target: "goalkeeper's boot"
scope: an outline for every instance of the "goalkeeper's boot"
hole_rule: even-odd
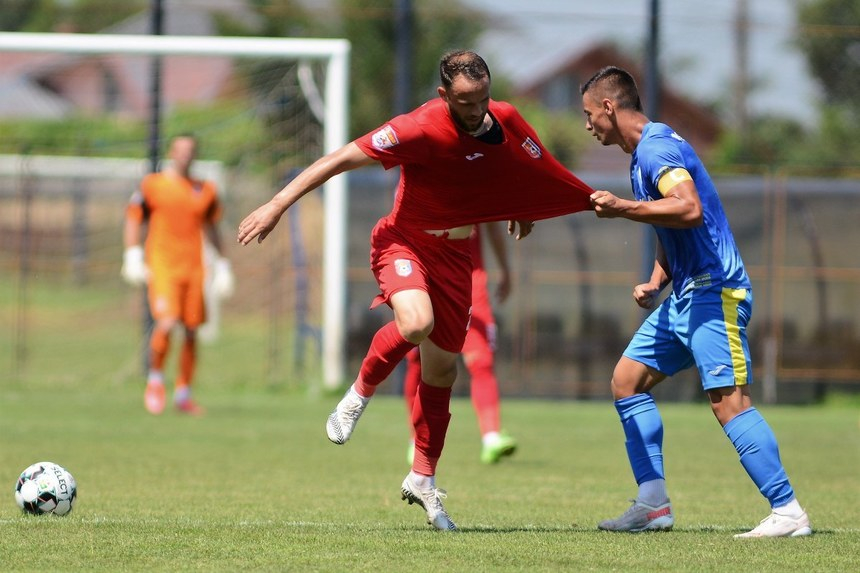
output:
[[[671,504],[668,500],[663,504],[652,506],[638,500],[630,500],[633,502],[630,508],[618,518],[601,522],[597,527],[602,530],[621,532],[639,532],[644,531],[671,530],[674,523],[674,517],[672,511]]]
[[[774,512],[760,522],[760,524],[749,532],[734,535],[735,538],[783,537],[797,537],[811,535],[812,531],[809,519],[805,511],[799,517],[795,518],[786,515],[782,515]]]
[[[334,411],[329,415],[326,425],[326,430],[329,440],[336,444],[344,444],[350,437],[358,420],[369,402],[369,398],[365,398],[359,395],[351,386]]]
[[[199,405],[192,398],[188,398],[181,401],[175,401],[174,404],[177,412],[193,416],[200,416],[204,415],[206,411],[204,407]]]
[[[162,413],[165,407],[166,399],[166,392],[163,382],[150,380],[146,386],[144,401],[147,411],[154,415],[158,415]]]
[[[481,462],[487,464],[494,464],[499,462],[501,458],[512,455],[517,450],[517,443],[515,439],[505,433],[499,433],[495,438],[483,443],[480,458]]]
[[[456,531],[457,527],[447,513],[441,501],[447,497],[446,491],[433,486],[421,487],[414,481],[412,472],[410,472],[403,481],[401,488],[401,498],[411,504],[416,503],[426,511],[428,523],[438,530]]]

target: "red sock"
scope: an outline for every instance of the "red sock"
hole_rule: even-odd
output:
[[[413,408],[412,418],[415,440],[415,455],[412,469],[415,473],[428,476],[435,476],[437,464],[443,449],[448,426],[451,416],[449,410],[452,388],[443,388],[430,386],[420,381]]]
[[[413,406],[421,377],[420,353],[417,348],[407,353],[406,359],[407,365],[406,372],[404,378],[404,389],[403,387],[404,400],[406,404],[408,417],[411,421]]]
[[[386,379],[397,365],[405,356],[416,345],[406,340],[399,332],[393,320],[380,328],[374,336],[369,349],[362,363],[359,374],[354,386],[357,393],[368,398],[374,394],[377,386]]]
[[[481,435],[491,432],[498,432],[500,428],[500,400],[497,380],[495,376],[491,357],[484,356],[479,354],[466,366],[471,376],[471,388],[470,393],[473,406],[477,416]]]

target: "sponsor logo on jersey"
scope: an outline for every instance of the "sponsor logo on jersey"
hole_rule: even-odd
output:
[[[528,136],[522,144],[522,147],[532,158],[537,159],[541,158],[542,153],[540,147]]]
[[[405,277],[411,275],[412,271],[412,265],[410,260],[406,259],[396,259],[394,262],[395,271],[398,276]]]
[[[482,153],[478,152],[465,156],[467,160],[472,161],[479,158],[484,156]]]
[[[399,144],[399,141],[393,129],[390,125],[387,125],[372,135],[371,140],[374,148],[381,150],[389,148]]]

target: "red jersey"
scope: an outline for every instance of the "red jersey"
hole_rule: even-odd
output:
[[[489,112],[502,129],[502,143],[487,143],[456,128],[445,101],[436,98],[407,114],[395,117],[379,129],[354,141],[367,155],[381,162],[386,169],[399,165],[401,169],[399,187],[391,217],[396,224],[419,229],[443,229],[476,223],[511,219],[540,220],[592,208],[589,199],[592,189],[576,177],[545,150],[534,130],[510,103],[490,101]]]

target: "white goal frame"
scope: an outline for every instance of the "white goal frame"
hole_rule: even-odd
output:
[[[245,57],[273,57],[323,61],[326,66],[323,127],[324,131],[324,154],[333,151],[347,144],[348,112],[348,65],[351,46],[346,39],[316,39],[144,35],[0,32],[0,51],[90,54],[115,54],[153,56],[188,55]],[[348,199],[347,177],[343,174],[334,177],[325,184],[324,205],[325,216],[324,233],[322,335],[323,385],[328,388],[335,388],[343,382],[346,362],[345,351],[347,203]]]

